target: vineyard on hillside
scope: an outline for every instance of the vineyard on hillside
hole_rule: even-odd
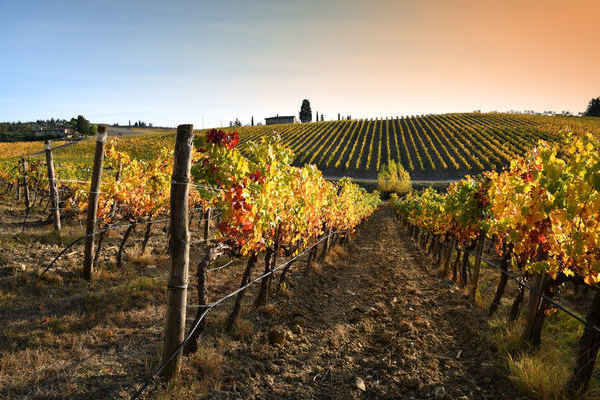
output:
[[[387,119],[331,121],[274,125],[247,126],[225,129],[239,131],[241,148],[248,155],[248,143],[276,132],[282,137],[282,144],[294,152],[294,165],[314,164],[327,176],[336,177],[347,176],[358,178],[375,179],[380,166],[393,160],[399,161],[415,180],[457,179],[484,171],[505,167],[517,156],[522,156],[537,143],[538,139],[555,140],[557,132],[566,127],[576,131],[600,132],[600,123],[597,118],[535,116],[518,114],[498,114],[464,113]],[[123,137],[118,142],[117,149],[128,153],[132,158],[145,161],[153,159],[163,147],[175,145],[175,131],[161,130],[148,133]],[[55,161],[81,165],[81,179],[87,179],[93,156],[94,141],[85,140],[75,144],[55,151]],[[42,150],[39,142],[1,144],[0,160],[34,153]],[[198,136],[205,135],[208,130],[197,131]]]
[[[285,144],[295,152],[295,165],[314,164],[328,176],[350,176],[364,178],[375,178],[380,167],[394,160],[399,161],[414,179],[452,179],[506,166],[516,157],[524,154],[541,139],[553,141],[558,127],[587,124],[588,130],[598,131],[597,123],[582,119],[551,117],[555,120],[546,117],[506,114],[465,113],[384,119],[331,121],[296,124],[243,127],[239,129],[242,144],[275,132],[281,135]]]
[[[571,356],[560,370],[576,365],[570,381],[563,371],[555,384],[574,393],[597,393],[594,344],[600,339],[600,268],[598,227],[600,178],[599,139],[593,126],[578,125],[564,132],[557,128],[564,121],[537,122],[537,130],[550,139],[515,151],[508,168],[453,182],[443,195],[430,188],[401,198],[393,194],[392,202],[402,223],[398,232],[389,206],[380,207],[379,192],[369,193],[346,178],[331,182],[313,163],[320,163],[319,153],[295,155],[278,134],[257,136],[251,141],[234,131],[212,130],[194,136],[192,125],[180,125],[176,137],[167,132],[107,140],[105,126],[95,140],[57,148],[54,164],[52,142],[45,146],[46,161],[39,160],[37,144],[22,145],[0,163],[0,240],[0,307],[0,349],[3,353],[0,398],[21,398],[36,384],[35,398],[47,398],[54,393],[101,398],[151,398],[156,393],[183,390],[207,394],[230,384],[211,363],[221,363],[242,376],[234,382],[248,382],[244,367],[260,379],[278,379],[280,368],[264,362],[264,355],[287,350],[283,343],[355,355],[357,340],[364,343],[365,361],[359,371],[353,359],[340,365],[349,375],[337,383],[329,370],[331,355],[323,353],[325,367],[298,373],[304,383],[329,380],[350,390],[369,390],[378,399],[393,391],[398,398],[417,389],[427,395],[445,390],[459,398],[462,393],[485,392],[477,385],[451,381],[441,360],[456,360],[469,378],[475,375],[492,393],[504,393],[511,386],[500,382],[490,386],[492,370],[467,372],[466,365],[491,360],[484,335],[465,332],[466,325],[481,326],[481,321],[466,300],[478,305],[492,282],[481,266],[488,254],[499,264],[500,277],[489,312],[504,315],[509,297],[514,299],[506,330],[524,328],[517,346],[548,349],[543,341],[557,323],[553,312],[559,308],[582,325],[560,329],[570,335],[569,344],[555,346]],[[372,126],[373,135],[349,149],[383,166],[388,155],[375,151],[379,129]],[[433,261],[416,262],[403,242],[409,235],[432,253]],[[566,283],[595,291],[593,302],[585,291],[578,301],[564,305]],[[180,374],[186,385],[163,386],[157,378]],[[265,349],[260,353],[245,354],[250,336]],[[444,343],[442,351],[425,345],[433,333]],[[35,380],[32,367],[50,370],[42,383]],[[349,121],[347,126],[358,132],[373,121]],[[321,326],[305,322],[314,315],[327,323]],[[317,123],[315,136],[328,126],[343,123]],[[434,162],[423,156],[420,163],[433,169]],[[426,123],[415,118],[406,122],[412,127]],[[103,378],[103,385],[94,384],[86,377]],[[462,306],[461,316],[444,319]],[[290,330],[272,321],[282,317]],[[221,343],[220,347],[207,351],[207,343]],[[541,366],[557,367],[555,361],[542,361]],[[295,307],[285,306],[303,292]],[[323,319],[324,305],[335,306]],[[341,275],[346,283],[343,289],[335,282]],[[248,383],[245,393],[261,390]],[[428,140],[412,135],[411,144]],[[423,357],[407,354],[417,347]],[[580,352],[572,351],[580,335]],[[355,267],[340,262],[340,253]],[[452,277],[437,284],[436,276]],[[229,343],[239,340],[238,353]],[[438,356],[434,364],[421,361]],[[475,336],[483,343],[472,347]],[[312,126],[295,124],[294,130]],[[392,120],[376,121],[378,127]],[[33,157],[15,157],[25,152]]]

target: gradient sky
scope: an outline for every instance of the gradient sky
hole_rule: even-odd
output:
[[[114,123],[140,120],[171,126],[187,122],[210,127],[238,118],[246,124],[253,115],[257,123],[269,115],[297,114],[302,99],[307,98],[327,119],[350,113],[354,118],[480,110],[556,110],[583,111],[591,97],[600,96],[600,0],[538,0],[471,1],[463,0],[368,1],[322,0],[227,1],[79,0],[66,1],[0,0],[0,121],[34,120],[53,117],[68,118],[81,113],[94,122]]]

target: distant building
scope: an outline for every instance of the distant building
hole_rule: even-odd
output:
[[[35,136],[40,136],[53,135],[59,137],[72,137],[72,135],[76,132],[74,129],[70,128],[46,128],[48,129],[43,129],[35,130],[34,133]]]
[[[297,122],[296,117],[294,116],[282,116],[276,115],[278,116],[265,118],[265,123],[266,125],[277,124],[288,124]]]

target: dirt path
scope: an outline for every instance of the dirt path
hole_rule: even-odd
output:
[[[297,272],[290,281],[291,296],[275,296],[273,309],[268,313],[258,311],[246,317],[261,329],[249,339],[248,345],[231,349],[226,356],[228,367],[223,380],[227,383],[209,398],[304,399],[346,399],[350,398],[393,399],[526,399],[501,374],[494,364],[493,351],[477,331],[484,326],[481,314],[457,294],[450,291],[450,285],[427,271],[430,262],[409,243],[399,238],[397,223],[389,208],[383,206],[371,219],[357,236],[348,253],[337,256],[306,278]],[[288,337],[283,344],[271,344],[279,332]],[[358,389],[357,377],[364,381],[364,390]]]

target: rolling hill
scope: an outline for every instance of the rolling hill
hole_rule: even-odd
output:
[[[582,118],[545,117],[516,114],[497,114],[463,113],[398,118],[349,120],[277,125],[266,125],[236,128],[240,134],[242,146],[247,142],[277,132],[296,155],[295,163],[299,165],[306,163],[316,164],[328,176],[349,176],[372,179],[376,177],[380,166],[394,160],[400,161],[414,179],[454,179],[492,169],[498,169],[509,164],[511,160],[529,150],[539,139],[555,140],[560,126],[569,125],[577,128],[582,127],[582,120],[596,129],[598,124]]]

